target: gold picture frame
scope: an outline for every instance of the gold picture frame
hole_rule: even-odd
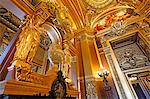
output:
[[[36,6],[42,1],[40,0],[23,0],[23,1],[26,5],[34,10],[35,10]]]

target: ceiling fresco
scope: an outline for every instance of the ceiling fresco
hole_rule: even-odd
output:
[[[74,31],[77,32],[78,30],[82,30],[83,28],[88,29],[92,29],[96,31],[99,31],[104,30],[108,27],[113,26],[113,24],[119,21],[131,21],[128,23],[132,23],[132,19],[131,17],[140,15],[141,14],[149,16],[149,11],[148,12],[149,7],[148,8],[149,0],[11,0],[17,4],[16,2],[23,4],[24,6],[22,6],[18,4],[19,7],[23,9],[26,13],[31,14],[32,14],[34,9],[39,6],[38,5],[38,4],[43,1],[49,3],[51,2],[56,4],[58,7],[60,14],[60,15],[62,18],[67,14],[67,19],[64,20],[66,21],[64,22],[68,21],[67,24],[70,20],[71,27],[73,32]],[[61,8],[65,8],[66,12],[65,15],[61,13],[64,11]],[[27,8],[25,9],[25,4],[29,8],[27,12]],[[143,12],[144,11],[148,11],[147,13]],[[142,5],[144,5],[144,8],[142,8]],[[32,11],[29,10],[33,9],[32,10]],[[61,21],[65,21],[63,20],[61,20]],[[131,20],[126,20],[129,19]],[[60,10],[59,8],[60,7]]]

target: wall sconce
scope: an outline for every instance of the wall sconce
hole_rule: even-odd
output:
[[[109,99],[115,99],[117,98],[113,96],[113,91],[111,90],[112,88],[108,83],[107,77],[109,76],[109,71],[106,69],[102,68],[102,71],[98,71],[98,76],[102,78],[103,78],[103,79],[104,86],[103,87],[106,94],[106,98]]]
[[[106,91],[111,90],[111,88],[108,84],[107,76],[109,76],[109,71],[106,69],[102,69],[102,72],[98,71],[98,76],[102,78],[103,78],[104,87]]]

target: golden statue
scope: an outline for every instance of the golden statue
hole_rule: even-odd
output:
[[[22,30],[22,31],[19,36],[19,40],[17,41],[16,48],[16,52],[14,58],[14,60],[21,60],[26,62],[27,59],[27,62],[31,62],[34,56],[40,41],[40,33],[39,28],[40,30],[39,25],[41,24],[40,21],[38,23],[37,20],[38,15],[34,15],[31,17],[28,16],[24,23],[25,25]]]
[[[68,76],[70,76],[71,62],[71,55],[69,51],[69,46],[66,44],[64,44],[65,49],[64,50],[64,62],[62,67],[62,71],[64,75],[66,78],[71,78]]]

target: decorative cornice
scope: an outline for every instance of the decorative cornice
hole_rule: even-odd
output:
[[[15,25],[11,23],[2,17],[0,15],[0,22],[4,24],[8,27],[12,29],[12,30],[16,32],[16,31],[20,29]]]
[[[15,31],[17,31],[18,30],[20,25],[22,24],[21,20],[17,17],[11,12],[7,10],[7,9],[0,5],[0,22],[4,24],[11,29]]]

